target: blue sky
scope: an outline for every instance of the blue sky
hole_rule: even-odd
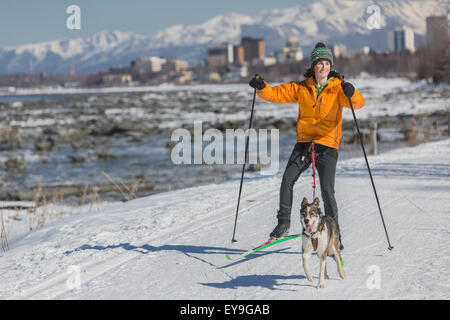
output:
[[[234,12],[252,15],[269,8],[283,8],[314,1],[304,0],[185,0],[166,0],[160,1],[142,0],[15,0],[0,0],[0,48],[2,47],[53,40],[69,39],[79,37],[87,37],[104,29],[128,31],[151,34],[170,26],[177,24],[197,24],[203,22],[216,15]],[[66,21],[69,16],[66,12],[67,7],[73,4],[79,6],[81,10],[81,30],[70,30],[66,28]]]

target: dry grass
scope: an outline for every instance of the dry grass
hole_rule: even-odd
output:
[[[80,197],[78,202],[72,204],[68,209],[65,203],[65,196],[63,191],[58,191],[51,194],[45,194],[41,185],[39,186],[33,196],[31,206],[25,209],[16,208],[14,213],[7,217],[7,222],[5,223],[3,215],[3,208],[0,208],[1,212],[0,221],[0,238],[3,251],[9,250],[8,242],[7,238],[13,222],[22,220],[20,214],[26,212],[25,224],[26,230],[31,231],[41,228],[50,222],[61,218],[66,215],[72,215],[74,211],[82,206],[88,205],[88,212],[92,211],[96,204],[101,201],[98,192],[98,188],[86,184],[79,194]],[[137,198],[136,194],[139,186],[139,180],[129,185],[122,182],[116,183],[112,179],[107,173],[103,173],[119,192],[124,196],[127,201],[131,199]]]
[[[131,198],[127,196],[117,183],[113,181],[111,177],[105,172],[104,171],[102,172],[105,176],[117,189],[125,198],[128,202],[130,199]],[[120,182],[128,191],[130,191],[129,189],[124,183]],[[134,197],[135,199],[135,194]]]
[[[410,122],[411,125],[410,130],[407,134],[407,138],[406,142],[407,146],[416,146],[423,143],[429,142],[433,137],[437,137],[441,136],[442,132],[438,123],[437,122],[431,123],[426,115],[420,115],[420,116],[412,118]]]
[[[56,210],[58,204],[64,204],[64,191],[58,191],[49,196],[50,202],[47,200],[47,196],[43,195],[42,186],[39,186],[36,191],[33,197],[32,205],[28,210],[28,230],[31,231],[44,226],[46,222],[60,218],[67,213],[62,210]],[[72,204],[68,213],[70,215],[72,215],[74,210],[84,205],[89,204],[89,211],[101,200],[96,188],[86,183],[80,194],[80,202]],[[122,182],[116,183],[106,172],[102,172],[115,187],[125,198],[128,201],[132,199],[137,198],[136,193],[138,190],[139,182],[137,181],[129,186]]]

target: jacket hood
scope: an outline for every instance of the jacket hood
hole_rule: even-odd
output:
[[[327,86],[327,88],[332,87],[336,85],[340,85],[342,81],[339,79],[335,77],[333,77],[330,81]],[[306,83],[309,87],[310,86],[314,87],[314,81],[313,77],[308,77],[310,78],[306,79]]]

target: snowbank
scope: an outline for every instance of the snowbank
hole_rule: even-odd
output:
[[[387,243],[363,158],[339,162],[336,189],[344,245],[343,258],[345,262],[346,280],[340,280],[332,259],[328,260],[330,280],[325,281],[325,289],[316,289],[319,269],[318,260],[313,257],[311,266],[314,276],[313,284],[307,281],[301,263],[301,239],[295,239],[262,251],[251,258],[226,266],[225,254],[238,254],[265,240],[274,226],[281,175],[265,177],[254,174],[245,180],[236,234],[237,243],[231,244],[239,181],[235,179],[224,183],[174,191],[155,195],[112,206],[93,214],[79,214],[50,224],[10,243],[10,251],[0,254],[0,297],[4,299],[277,299],[450,299],[449,271],[450,259],[449,233],[450,183],[450,139],[404,149],[369,158],[391,241],[394,251],[387,251]],[[312,197],[312,180],[309,173],[304,173],[295,186],[295,200],[291,233],[301,232],[298,211],[302,197]]]

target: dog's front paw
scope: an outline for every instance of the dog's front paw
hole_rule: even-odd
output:
[[[320,283],[320,281],[317,286],[318,290],[320,288],[325,288],[324,283]]]
[[[314,281],[313,280],[312,276],[308,275],[307,276],[307,280],[310,282]]]

